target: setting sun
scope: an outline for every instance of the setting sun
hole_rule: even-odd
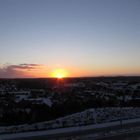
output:
[[[66,70],[62,69],[57,69],[53,71],[51,75],[52,77],[62,79],[60,78],[64,78],[68,76],[68,72]]]

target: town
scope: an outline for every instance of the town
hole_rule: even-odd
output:
[[[140,77],[100,77],[88,78],[65,78],[61,79],[57,78],[27,79],[1,79],[0,82],[0,134],[9,133],[13,133],[29,131],[44,130],[59,128],[62,128],[78,126],[85,126],[91,124],[97,124],[115,121],[119,120],[119,121],[138,118],[140,117]]]

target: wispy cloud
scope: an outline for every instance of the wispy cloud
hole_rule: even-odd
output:
[[[13,65],[4,65],[0,66],[0,78],[10,78],[25,77],[31,77],[29,76],[33,77],[27,73],[29,72],[27,71],[34,71],[40,69],[41,69],[46,65],[36,64],[31,64],[23,63],[25,64]]]
[[[18,65],[13,65],[7,66],[13,69],[21,69],[22,70],[23,69],[28,70],[32,69],[36,69],[41,66],[43,65],[37,64],[20,64]]]

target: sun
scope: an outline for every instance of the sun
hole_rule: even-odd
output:
[[[61,79],[67,77],[68,76],[68,72],[66,70],[62,69],[56,69],[52,72],[51,76],[55,78]]]
[[[64,77],[62,74],[57,74],[56,77],[60,79]]]

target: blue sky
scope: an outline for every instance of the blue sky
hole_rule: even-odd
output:
[[[140,75],[140,19],[140,0],[0,0],[0,69],[3,70],[3,66],[11,65],[29,64],[40,64],[48,66],[48,70],[60,67],[73,71],[73,76],[83,76],[106,75]],[[83,72],[78,74],[78,70]]]

